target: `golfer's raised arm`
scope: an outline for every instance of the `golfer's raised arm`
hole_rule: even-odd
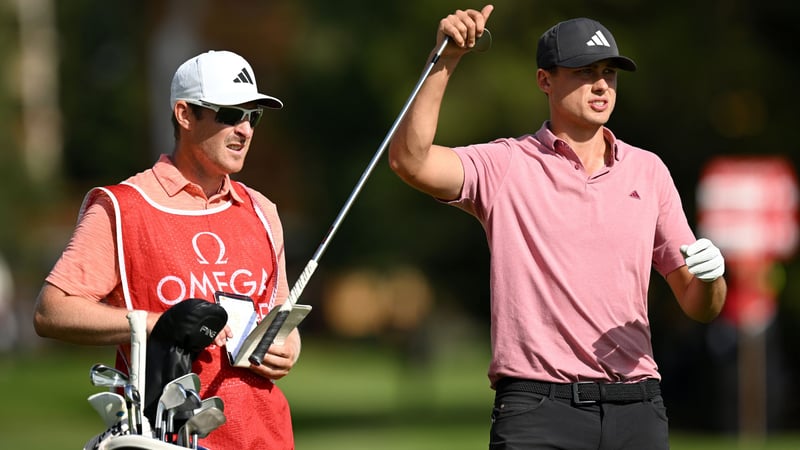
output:
[[[416,189],[443,200],[451,200],[459,197],[463,181],[463,168],[457,155],[449,148],[433,144],[442,100],[450,77],[462,56],[474,46],[477,39],[483,32],[484,26],[493,8],[490,4],[481,11],[469,10],[456,12],[441,20],[438,27],[436,49],[440,47],[446,37],[451,42],[445,49],[411,105],[404,119],[399,125],[389,147],[389,159],[391,168],[407,183]]]

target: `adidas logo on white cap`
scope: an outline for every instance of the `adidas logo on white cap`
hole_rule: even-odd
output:
[[[253,80],[246,67],[241,69],[241,71],[236,78],[234,78],[233,82],[236,83],[244,83],[255,84]]]

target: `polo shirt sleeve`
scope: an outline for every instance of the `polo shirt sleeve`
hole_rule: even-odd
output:
[[[113,205],[106,195],[92,191],[87,195],[76,226],[65,249],[46,278],[47,282],[59,288],[68,294],[97,301],[104,299],[120,283],[116,258]]]
[[[681,245],[693,243],[696,239],[688,223],[677,188],[666,166],[659,160],[658,175],[660,206],[655,235],[653,255],[653,267],[664,277],[686,263],[679,249]]]
[[[507,139],[499,139],[492,142],[461,147],[457,147],[453,149],[460,158],[464,171],[464,181],[460,197],[452,201],[446,203],[457,207],[481,219],[486,218],[492,206],[497,193],[501,189],[512,160],[512,151]]]

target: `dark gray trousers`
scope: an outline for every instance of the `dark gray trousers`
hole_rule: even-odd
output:
[[[660,395],[648,401],[623,404],[608,403],[585,405],[573,405],[571,400],[561,399],[532,393],[512,391],[513,392],[497,392],[492,415],[489,450],[532,450],[537,449],[592,450],[643,450],[665,450],[669,448],[667,415],[663,399]]]

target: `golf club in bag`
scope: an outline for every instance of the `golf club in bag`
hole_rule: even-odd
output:
[[[89,402],[100,415],[108,429],[88,441],[84,450],[133,449],[156,449],[197,448],[198,440],[225,423],[224,404],[221,398],[215,396],[205,400],[200,398],[200,381],[198,376],[191,372],[192,363],[203,349],[212,343],[215,337],[224,327],[228,318],[225,310],[217,304],[200,299],[187,299],[173,306],[161,315],[148,339],[146,332],[146,311],[131,311],[128,316],[131,327],[131,362],[129,375],[101,364],[95,364],[90,371],[90,380],[93,385],[123,390],[123,396],[110,391],[89,396]]]
[[[449,37],[445,36],[443,41],[434,53],[415,86],[411,94],[376,152],[324,238],[293,286],[286,300],[274,316],[260,340],[252,351],[248,359],[251,364],[260,365],[266,353],[291,313],[294,306],[317,267],[320,259],[338,228],[371,174],[418,93],[449,42]],[[472,51],[484,52],[490,49],[492,41],[491,33],[485,28],[483,34],[478,38]]]

